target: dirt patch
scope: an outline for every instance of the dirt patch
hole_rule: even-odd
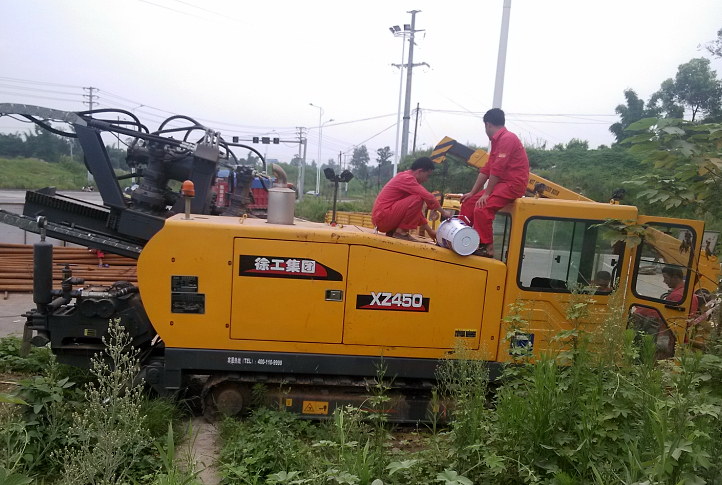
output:
[[[220,478],[217,473],[216,460],[220,450],[220,439],[218,430],[215,425],[210,423],[203,417],[193,417],[190,422],[193,428],[194,437],[192,443],[191,455],[196,464],[196,468],[201,471],[198,478],[205,485],[216,485],[220,484]],[[188,449],[188,442],[180,445],[180,449],[179,453],[187,453]]]

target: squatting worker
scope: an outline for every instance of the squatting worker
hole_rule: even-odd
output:
[[[427,181],[435,168],[435,164],[427,157],[423,157],[414,161],[409,170],[399,173],[386,184],[378,195],[373,208],[372,221],[379,231],[400,239],[413,240],[409,234],[410,229],[420,226],[434,239],[437,233],[429,226],[427,219],[421,214],[424,201],[430,210],[439,211],[446,217],[452,217],[451,211],[441,209],[440,205],[434,196],[421,185]],[[439,216],[434,212],[432,219]]]
[[[461,197],[460,216],[467,217],[480,236],[480,249],[473,254],[489,257],[494,256],[492,225],[496,212],[517,198],[521,197],[525,194],[529,178],[529,164],[527,155],[518,137],[505,128],[505,115],[501,109],[494,108],[486,112],[483,118],[486,133],[491,141],[491,151],[488,161],[480,171],[472,190]],[[484,188],[488,180],[488,185]]]

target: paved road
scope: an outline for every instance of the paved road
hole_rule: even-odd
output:
[[[0,243],[21,244],[32,244],[39,240],[39,236],[24,231],[16,227],[4,224],[0,224]],[[0,190],[0,208],[9,212],[17,214],[22,214],[26,190]],[[65,191],[58,191],[63,195],[83,201],[98,204],[102,204],[102,198],[99,192]],[[55,245],[64,245],[61,241],[55,239],[49,238],[50,242]]]
[[[26,190],[0,190],[0,205],[11,204],[24,204]],[[102,198],[99,192],[67,191],[58,191],[60,194],[85,201],[98,204],[102,204]]]
[[[4,295],[0,297],[0,338],[4,337],[11,334],[22,336],[25,319],[21,317],[22,314],[35,307],[31,293],[10,293],[7,299],[3,299]]]

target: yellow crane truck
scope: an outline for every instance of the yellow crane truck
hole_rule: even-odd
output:
[[[658,312],[660,325],[655,332],[675,344],[684,340],[688,313],[697,288],[717,286],[699,275],[718,273],[716,258],[707,253],[703,222],[638,215],[636,207],[564,198],[522,197],[500,211],[494,224],[497,259],[461,255],[430,242],[411,242],[390,238],[358,225],[333,226],[296,220],[281,225],[265,219],[248,218],[238,212],[214,215],[210,191],[219,163],[232,163],[231,146],[206,127],[198,143],[178,142],[164,134],[100,119],[97,113],[69,113],[0,103],[0,113],[65,121],[79,138],[105,203],[97,208],[68,200],[50,190],[28,192],[24,217],[0,211],[0,221],[138,258],[138,287],[121,282],[109,287],[88,288],[68,270],[61,289],[51,288],[52,245],[36,243],[34,309],[27,313],[26,339],[39,346],[49,343],[59,361],[86,367],[92,355],[102,350],[109,319],[119,319],[142,354],[142,378],[162,393],[182,388],[188,375],[208,376],[203,393],[207,409],[233,415],[248,407],[252,385],[260,383],[288,409],[311,419],[328,416],[336,406],[352,403],[364,405],[370,384],[382,363],[387,377],[394,377],[391,421],[425,420],[437,363],[459,344],[482,352],[493,371],[511,358],[502,321],[512,303],[520,301],[529,307],[530,325],[523,339],[538,352],[548,347],[550,337],[569,327],[564,309],[574,285],[593,286],[597,271],[609,271],[618,282],[630,312],[641,306]],[[135,137],[128,156],[139,169],[141,182],[131,199],[115,197],[117,181],[107,168],[100,138],[102,130]],[[634,246],[606,241],[602,224],[610,219],[649,225],[662,236]],[[666,302],[660,269],[668,264],[682,268],[687,278],[682,302]],[[196,196],[191,202],[166,187],[167,180],[195,180]],[[600,323],[611,292],[597,291],[588,325]],[[236,195],[242,201],[250,187],[240,183]],[[466,149],[467,159],[483,158],[483,154]],[[447,145],[457,151],[465,148],[455,142]],[[182,213],[187,203],[191,215]]]

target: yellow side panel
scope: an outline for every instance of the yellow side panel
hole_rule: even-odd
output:
[[[232,287],[231,338],[238,339],[300,342],[341,343],[343,329],[344,307],[343,303],[348,255],[348,245],[323,243],[236,238],[234,242],[234,271]]]
[[[380,249],[361,246],[351,246],[350,253],[348,288],[346,302],[346,322],[344,330],[344,344],[375,345],[426,348],[453,348],[457,339],[461,339],[469,348],[478,349],[481,335],[487,274],[484,270],[431,260]],[[491,322],[497,330],[499,322]]]

